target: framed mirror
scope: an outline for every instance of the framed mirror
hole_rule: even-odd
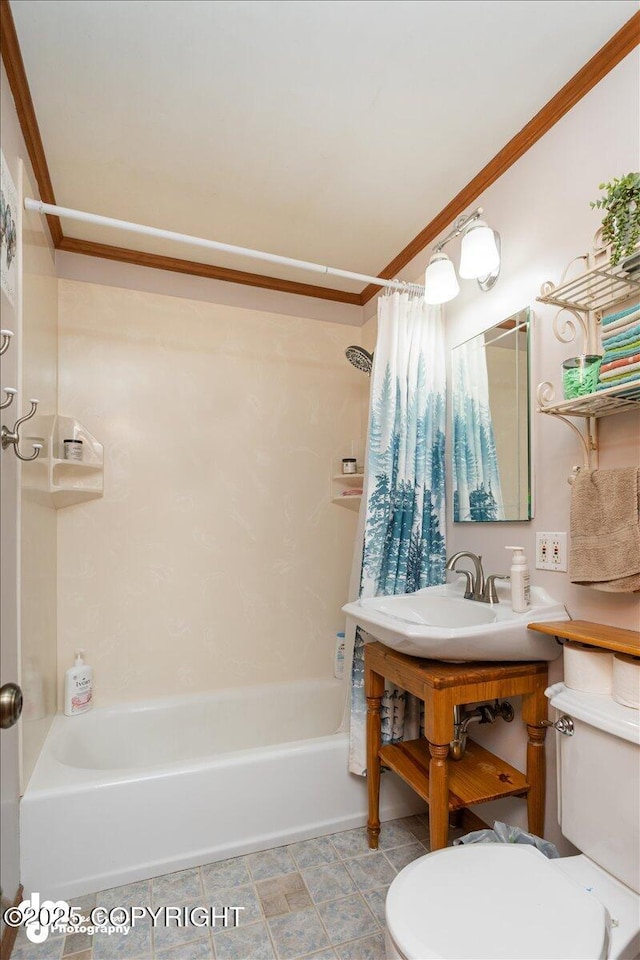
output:
[[[530,407],[530,355],[531,311],[527,308],[452,349],[452,442],[453,522],[481,522],[524,521],[532,519]]]

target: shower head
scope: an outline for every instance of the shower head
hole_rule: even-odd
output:
[[[361,346],[351,345],[345,350],[345,354],[350,363],[359,370],[371,375],[373,359],[373,354],[369,352]]]

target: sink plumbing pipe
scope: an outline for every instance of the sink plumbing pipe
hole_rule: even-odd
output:
[[[471,710],[467,710],[462,706],[454,706],[454,739],[450,744],[451,756],[453,760],[460,760],[464,755],[467,743],[468,727],[471,723],[492,724],[499,718],[510,723],[514,718],[514,709],[509,701],[500,701],[496,699],[495,704],[484,703]]]

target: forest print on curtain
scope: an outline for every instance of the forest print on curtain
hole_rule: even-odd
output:
[[[445,522],[444,441],[446,393],[444,340],[440,307],[426,305],[422,296],[395,292],[378,299],[378,332],[372,381],[365,486],[365,522],[360,597],[408,593],[445,581]],[[358,628],[356,632],[353,663],[350,755],[349,770],[360,775],[366,772],[364,673],[364,644],[370,637]],[[419,736],[421,702],[401,689],[387,685],[382,706],[382,742],[394,742]]]
[[[488,374],[485,348],[478,346],[478,337],[452,349],[453,464],[452,476],[453,496],[453,521],[499,521],[505,518],[494,431],[490,407]]]

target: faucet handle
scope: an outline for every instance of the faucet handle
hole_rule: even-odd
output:
[[[495,579],[510,580],[510,575],[493,574],[488,577],[485,584],[483,599],[485,602],[494,603],[498,603],[499,601],[495,585]]]
[[[466,570],[460,570],[454,572],[459,576],[461,575],[465,577],[465,588],[464,599],[474,599],[473,584],[473,577],[471,572]]]

